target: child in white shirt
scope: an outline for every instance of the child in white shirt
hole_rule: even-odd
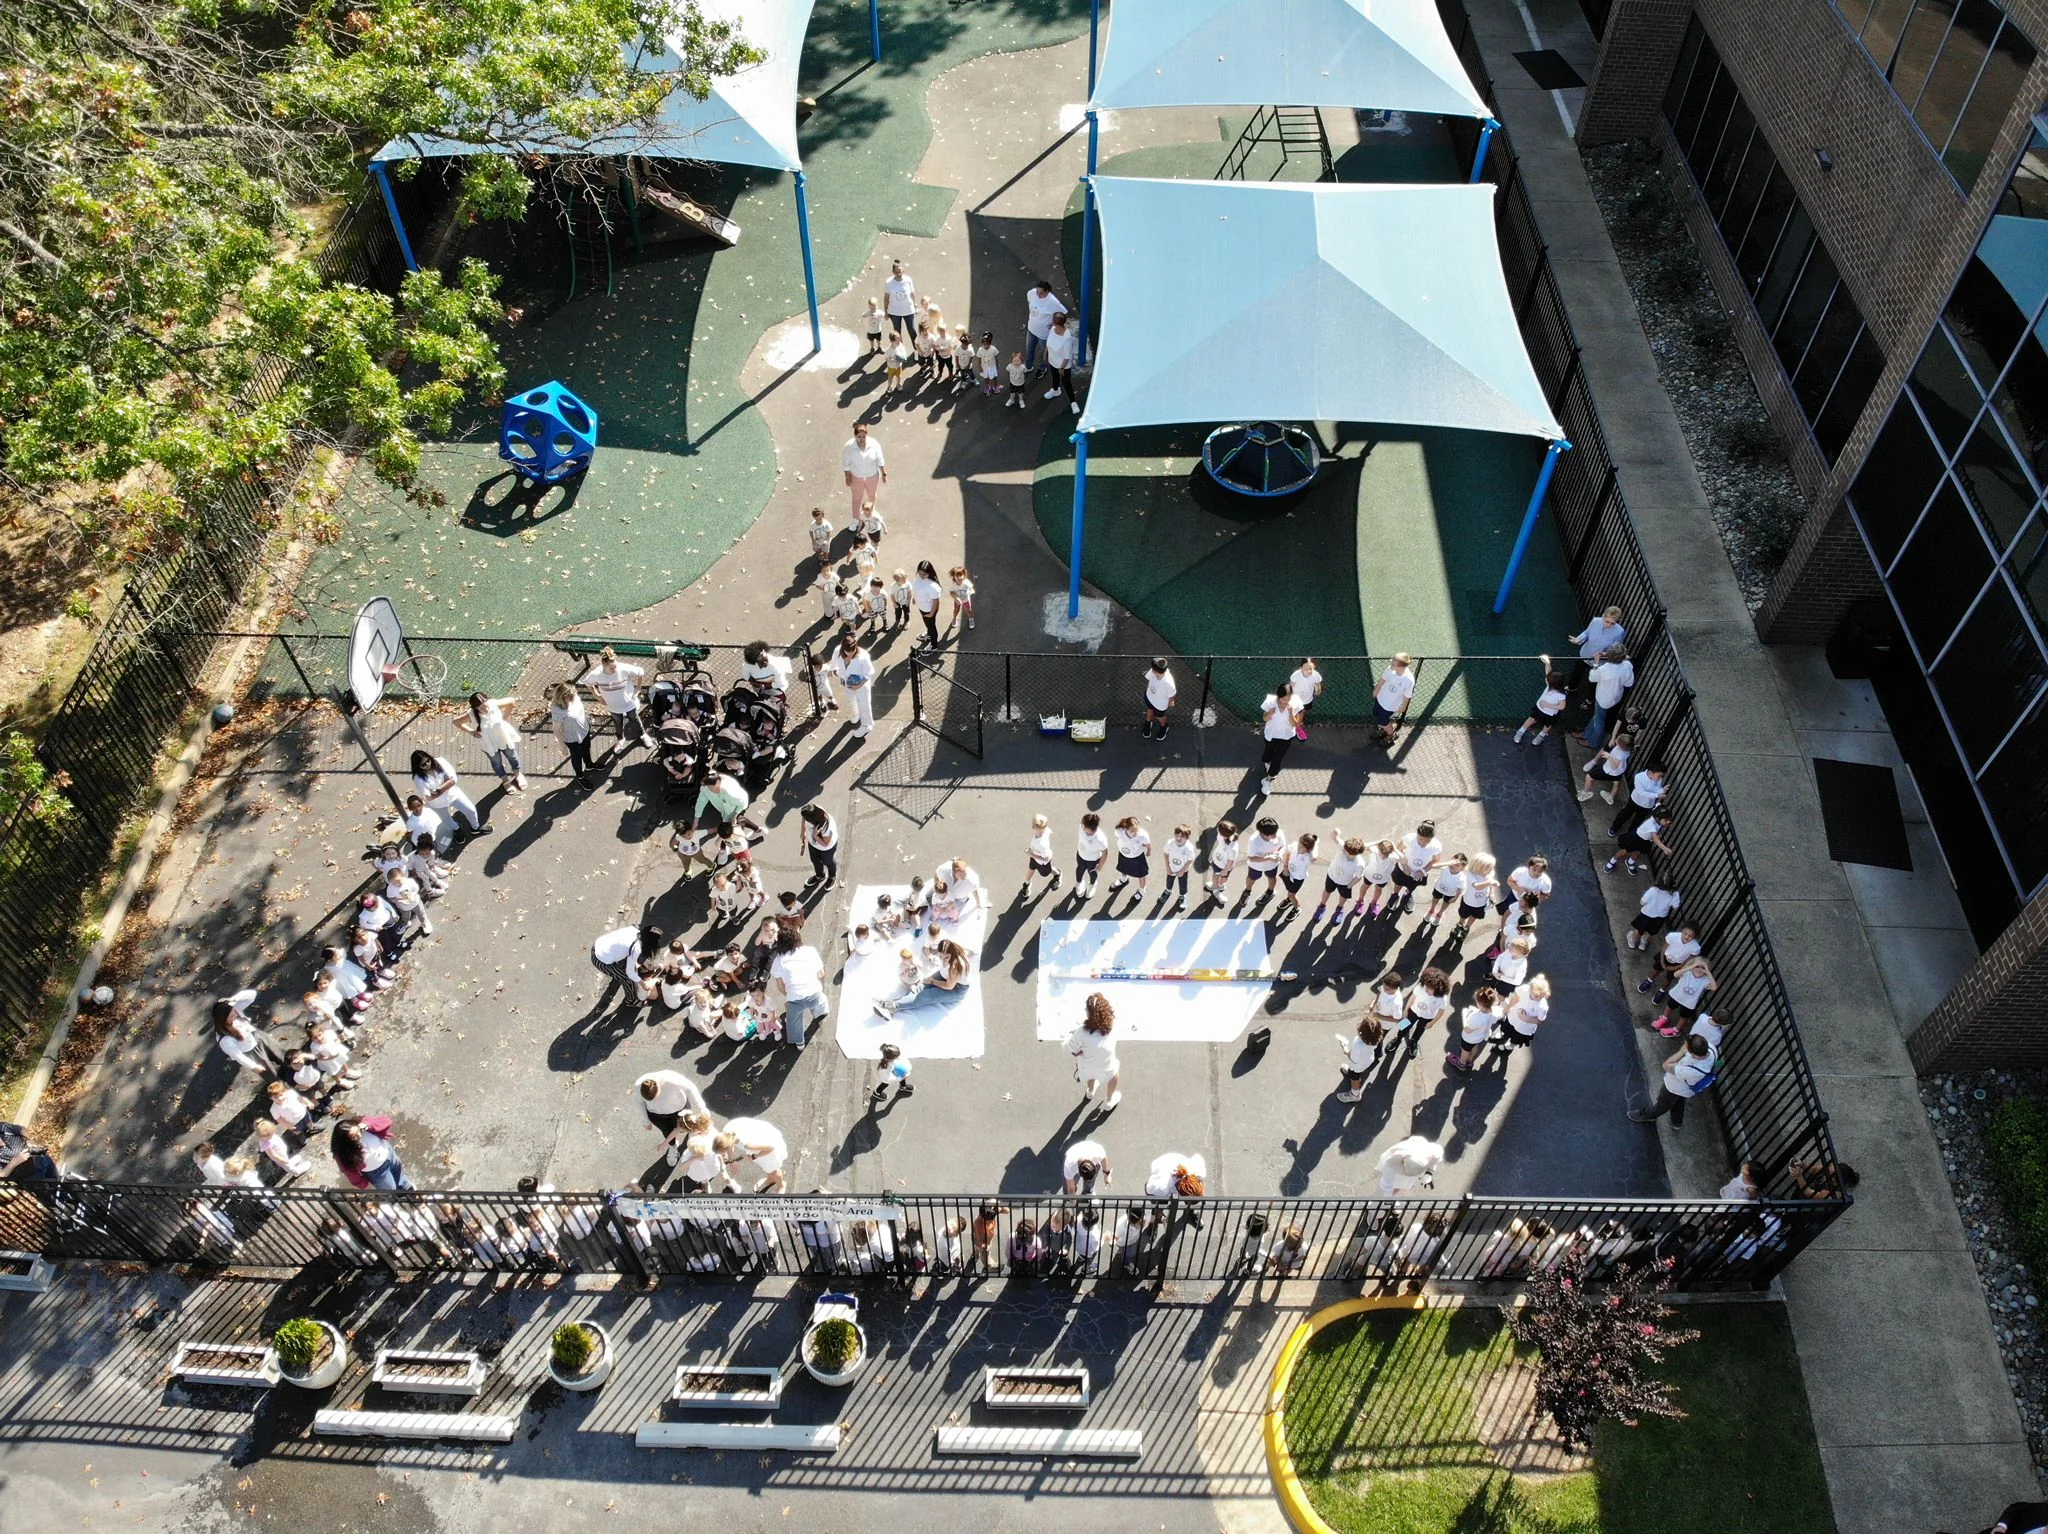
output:
[[[899,567],[893,571],[893,581],[889,589],[889,596],[892,612],[892,623],[898,627],[906,623],[913,605],[912,587],[906,571]]]
[[[807,531],[812,552],[821,568],[829,567],[832,542],[835,530],[822,507],[813,507],[810,516],[810,523]]]
[[[872,355],[881,353],[884,349],[883,336],[885,328],[885,317],[881,302],[878,298],[871,297],[868,302],[865,324],[868,341],[867,354]]]
[[[1424,928],[1434,927],[1450,907],[1458,901],[1465,887],[1465,873],[1469,860],[1466,854],[1460,853],[1452,856],[1437,872],[1431,887],[1432,898],[1423,924]]]
[[[914,1093],[914,1083],[910,1080],[911,1062],[903,1057],[901,1047],[893,1042],[884,1042],[880,1047],[876,1073],[876,1083],[870,1095],[871,1106],[880,1106],[890,1090],[894,1086],[897,1100],[905,1099]]]
[[[267,1119],[260,1119],[255,1124],[256,1143],[259,1151],[288,1174],[295,1177],[303,1175],[310,1170],[310,1163],[303,1157],[292,1152],[277,1123]]]
[[[870,642],[886,635],[891,616],[891,605],[884,580],[879,574],[869,575],[863,602],[863,609]]]
[[[1028,376],[1023,352],[1014,352],[1006,368],[1008,383],[1008,397],[1004,409],[1013,404],[1020,409],[1025,409],[1024,393]]]
[[[709,894],[714,916],[714,925],[723,925],[738,918],[741,892],[732,878],[725,870],[719,870],[712,875],[709,886]]]
[[[1183,823],[1175,826],[1171,837],[1161,850],[1165,865],[1165,889],[1176,892],[1175,911],[1181,911],[1187,908],[1189,875],[1196,860],[1198,848],[1193,839],[1192,826]]]
[[[887,527],[886,521],[872,500],[864,500],[862,510],[854,525],[857,532],[865,535],[873,548],[878,551]]]
[[[953,603],[952,620],[954,624],[960,623],[964,615],[965,628],[972,631],[975,627],[974,601],[975,585],[965,566],[954,566],[949,573],[951,598]]]
[[[1552,669],[1549,655],[1540,656],[1544,672],[1544,686],[1528,717],[1515,733],[1514,743],[1521,744],[1531,729],[1537,730],[1532,743],[1539,745],[1546,740],[1568,700],[1568,677],[1563,673]]]
[[[1209,854],[1210,862],[1207,890],[1212,898],[1220,901],[1227,889],[1239,855],[1238,829],[1234,822],[1226,819],[1218,823]]]
[[[856,570],[858,584],[864,587],[866,578],[873,573],[876,563],[876,553],[865,532],[857,532],[854,538],[851,551]]]
[[[1368,920],[1377,918],[1390,890],[1393,872],[1397,862],[1397,848],[1391,840],[1381,839],[1368,849],[1362,859],[1361,878],[1353,914],[1366,916]]]
[[[1312,924],[1322,919],[1326,907],[1334,896],[1337,916],[1341,919],[1346,904],[1352,897],[1364,873],[1366,845],[1362,838],[1343,838],[1341,831],[1337,834],[1341,842],[1339,855],[1333,859],[1326,875],[1325,889],[1310,919]]]
[[[854,956],[862,956],[875,951],[878,945],[878,940],[871,926],[866,923],[860,923],[853,928],[848,939],[849,955]]]
[[[848,583],[842,580],[834,583],[832,600],[828,617],[830,621],[843,625],[857,624],[861,615],[861,599],[849,588]]]
[[[999,354],[994,342],[992,333],[985,332],[976,353],[979,377],[984,395],[989,397],[1000,391]]]
[[[1049,818],[1042,814],[1032,816],[1030,837],[1027,846],[1027,871],[1020,889],[1019,899],[1028,898],[1032,891],[1032,879],[1042,877],[1047,880],[1046,890],[1057,890],[1061,883],[1061,877],[1054,863]]]
[[[893,396],[902,386],[912,359],[910,348],[899,336],[887,354],[885,397]]]

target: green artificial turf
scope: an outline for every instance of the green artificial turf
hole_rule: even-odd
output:
[[[337,632],[367,595],[389,593],[412,632],[471,635],[542,634],[650,605],[701,577],[757,517],[772,493],[777,463],[769,430],[740,387],[739,372],[764,330],[799,317],[805,303],[791,177],[703,166],[669,178],[742,226],[738,246],[714,254],[705,242],[658,248],[635,260],[626,228],[614,232],[613,292],[586,258],[575,299],[567,301],[569,239],[542,214],[516,229],[479,227],[466,244],[505,274],[507,301],[527,310],[502,336],[512,389],[560,377],[601,415],[601,445],[592,469],[572,495],[553,491],[534,506],[508,501],[496,454],[496,409],[471,415],[453,441],[429,447],[421,479],[448,500],[442,508],[419,507],[359,472],[341,508],[349,533],[317,557],[299,593],[305,626]],[[1088,0],[891,0],[884,13],[885,62],[868,64],[868,10],[863,0],[828,0],[816,9],[804,52],[802,88],[821,103],[799,132],[806,167],[818,292],[826,299],[853,280],[884,230],[930,236],[944,223],[954,192],[912,180],[932,134],[925,97],[937,76],[980,54],[1056,44],[1086,29]]]
[[[1835,1526],[1789,1327],[1775,1304],[1686,1307],[1680,1323],[1702,1335],[1674,1350],[1664,1367],[1685,1418],[1602,1427],[1588,1468],[1539,1475],[1509,1474],[1478,1436],[1479,1403],[1499,1398],[1502,1369],[1534,1366],[1535,1354],[1514,1344],[1497,1309],[1366,1313],[1319,1332],[1297,1365],[1287,1398],[1287,1443],[1313,1507],[1340,1534],[1807,1534]]]
[[[1536,440],[1468,431],[1352,426],[1314,485],[1300,496],[1265,502],[1223,492],[1198,467],[1205,425],[1095,434],[1091,441],[1084,576],[1187,654],[1389,654],[1397,649],[1447,662],[1422,671],[1413,717],[1485,723],[1518,723],[1542,685],[1537,664],[1450,666],[1448,657],[1527,656],[1560,649],[1579,618],[1557,538],[1547,523],[1534,538],[1505,612],[1491,609],[1544,452]],[[1420,131],[1404,137],[1368,136],[1339,159],[1340,180],[1459,180],[1447,137]],[[1070,544],[1073,457],[1068,423],[1054,423],[1043,440],[1034,507],[1049,546],[1064,560]],[[1102,162],[1105,174],[1194,178],[1212,177],[1238,128],[1238,119],[1221,119],[1217,140],[1135,149]],[[1241,715],[1271,684],[1272,678],[1233,677],[1223,701]],[[1062,234],[1068,270],[1080,270],[1081,193],[1077,187]],[[1314,175],[1314,161],[1299,156],[1282,169],[1276,149],[1266,148],[1252,168],[1291,179]]]

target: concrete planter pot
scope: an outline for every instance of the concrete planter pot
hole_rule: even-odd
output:
[[[848,1321],[855,1331],[857,1342],[851,1358],[838,1370],[825,1370],[813,1359],[813,1341],[820,1326],[832,1323],[828,1321],[814,1324],[805,1331],[799,1355],[805,1369],[818,1383],[832,1387],[842,1387],[850,1384],[864,1366],[868,1354],[864,1332],[856,1322]]]
[[[330,1350],[326,1358],[315,1363],[308,1372],[302,1375],[295,1373],[280,1362],[279,1373],[284,1382],[308,1390],[328,1389],[340,1380],[349,1363],[348,1341],[337,1328],[326,1322],[315,1322],[329,1338]]]
[[[580,1373],[572,1375],[564,1373],[555,1363],[551,1353],[549,1364],[550,1377],[566,1391],[583,1392],[595,1390],[607,1380],[615,1367],[620,1349],[603,1326],[593,1321],[582,1321],[579,1325],[598,1336],[598,1348]]]

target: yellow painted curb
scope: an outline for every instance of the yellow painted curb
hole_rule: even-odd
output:
[[[1290,1525],[1300,1534],[1337,1534],[1312,1509],[1302,1488],[1285,1441],[1284,1416],[1287,1391],[1300,1353],[1323,1327],[1360,1313],[1385,1309],[1420,1309],[1426,1303],[1422,1295],[1390,1295],[1353,1298],[1321,1310],[1299,1324],[1283,1346],[1274,1370],[1262,1424],[1265,1453],[1276,1496]]]

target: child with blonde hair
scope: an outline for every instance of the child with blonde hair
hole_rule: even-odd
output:
[[[934,368],[936,351],[932,331],[928,324],[921,322],[917,328],[913,343],[913,349],[917,370],[920,375],[929,375]]]
[[[934,327],[932,334],[934,369],[935,376],[950,383],[956,378],[955,368],[958,344],[952,331],[940,324]]]
[[[913,596],[909,576],[903,568],[899,567],[894,570],[889,593],[893,627],[907,624],[913,605]]]
[[[1500,891],[1500,882],[1496,873],[1496,860],[1490,853],[1478,853],[1470,856],[1464,881],[1460,893],[1457,924],[1451,940],[1453,946],[1462,946],[1474,925],[1488,918]]]
[[[958,625],[964,616],[964,627],[970,631],[975,628],[974,600],[975,585],[965,566],[957,565],[949,570],[950,594],[952,601],[952,622]]]
[[[977,352],[965,327],[956,327],[954,333],[956,383],[971,386],[976,372]]]
[[[880,354],[884,350],[883,335],[886,324],[881,299],[871,296],[868,301],[865,324],[868,341],[867,355]]]
[[[899,334],[886,355],[885,371],[886,377],[885,398],[892,397],[903,385],[906,373],[912,361],[912,352]]]
[[[1029,375],[1023,352],[1016,351],[1005,368],[1008,381],[1008,394],[1004,408],[1014,405],[1021,410],[1025,408],[1025,389]]]
[[[305,1158],[292,1152],[277,1123],[268,1119],[259,1119],[255,1125],[257,1149],[289,1175],[295,1177],[304,1175],[312,1168]]]
[[[1019,891],[1019,899],[1029,898],[1032,892],[1032,881],[1036,876],[1047,879],[1046,891],[1057,890],[1061,883],[1061,876],[1054,861],[1049,818],[1043,814],[1035,814],[1031,821],[1031,834],[1027,844],[1027,871]]]

